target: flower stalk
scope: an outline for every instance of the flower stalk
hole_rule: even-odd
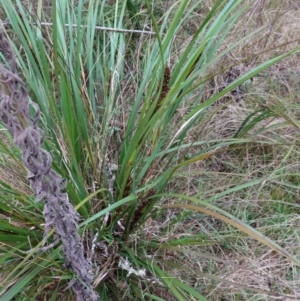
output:
[[[72,280],[69,285],[77,295],[77,301],[96,301],[100,300],[98,295],[93,289],[92,283],[94,278],[91,272],[92,268],[92,263],[84,257],[84,250],[78,230],[78,224],[80,217],[70,202],[66,193],[62,192],[66,187],[66,180],[64,179],[52,169],[52,159],[49,153],[45,150],[41,148],[43,141],[43,132],[38,126],[40,115],[39,107],[33,103],[29,103],[29,99],[27,90],[23,81],[17,74],[17,65],[15,55],[9,42],[5,37],[3,32],[0,32],[0,50],[4,56],[7,62],[7,67],[0,63],[0,84],[1,88],[0,92],[1,96],[0,101],[0,119],[14,138],[14,142],[22,151],[22,160],[28,171],[28,177],[31,187],[34,191],[36,198],[36,202],[44,200],[44,208],[43,213],[45,220],[44,238],[46,238],[51,229],[56,228],[56,233],[54,237],[56,243],[62,242],[65,259],[65,266],[75,274],[76,278]],[[29,109],[31,105],[36,108],[35,116],[32,117]]]

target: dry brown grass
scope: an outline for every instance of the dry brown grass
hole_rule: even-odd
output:
[[[21,162],[16,158],[14,161],[9,155],[1,154],[0,169],[0,180],[14,189],[21,192],[26,192],[31,195],[31,191],[29,187],[29,183],[26,178],[27,174],[26,170]],[[5,134],[0,132],[0,140],[9,148],[13,148],[13,144],[11,142]]]
[[[253,79],[253,83],[239,102],[235,96],[229,95],[212,107],[205,120],[201,120],[190,134],[190,139],[200,141],[229,138],[236,132],[245,118],[262,105],[266,106],[277,114],[276,118],[265,120],[252,129],[250,133],[267,126],[278,126],[262,132],[255,139],[268,142],[264,144],[250,143],[240,149],[226,149],[203,162],[197,163],[184,170],[186,176],[177,177],[173,189],[191,195],[197,195],[203,200],[236,185],[247,182],[258,177],[265,178],[261,185],[229,194],[215,203],[220,207],[231,212],[283,246],[295,256],[299,253],[299,241],[297,231],[299,227],[299,190],[296,183],[292,188],[283,183],[292,183],[288,175],[299,171],[299,129],[285,118],[289,116],[299,120],[299,76],[300,72],[299,55],[295,55],[275,65],[262,75]],[[178,268],[169,270],[171,274],[175,275],[190,285],[207,293],[206,298],[213,301],[249,300],[300,300],[300,273],[299,269],[273,251],[238,232],[214,219],[195,214],[177,224],[176,229],[191,235],[203,234],[215,241],[208,246],[195,247],[187,246],[179,247],[180,251],[164,252],[160,254],[164,261],[173,260],[178,261]],[[243,66],[244,72],[273,57],[291,49],[299,44],[300,8],[297,1],[273,1],[256,1],[238,23],[223,45],[224,48],[260,27],[264,27],[259,34],[254,35],[224,58],[224,64],[209,71],[213,74],[218,73],[227,66]],[[212,94],[220,90],[226,81],[222,72],[208,84],[203,94],[203,102]],[[197,28],[205,13],[203,8],[191,21],[191,28]],[[159,236],[160,226],[154,221],[151,227],[154,236]],[[282,168],[282,178],[269,178]],[[169,216],[164,223],[171,222],[179,212],[174,212],[174,217]],[[165,234],[169,237],[176,238],[176,232]],[[183,108],[179,113],[179,118],[186,113]],[[186,107],[193,101],[192,97],[186,103]],[[200,149],[195,147],[189,151],[194,152]],[[184,43],[179,44],[184,48]],[[168,269],[167,263],[164,268]]]

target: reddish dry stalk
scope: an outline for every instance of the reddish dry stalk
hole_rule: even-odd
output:
[[[166,96],[170,89],[169,87],[169,83],[171,75],[170,68],[167,66],[166,65],[164,72],[163,82],[162,87],[159,98],[157,102],[157,104],[154,112],[156,112],[159,108],[161,106],[162,102]]]

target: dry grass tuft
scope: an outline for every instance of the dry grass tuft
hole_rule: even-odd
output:
[[[245,119],[256,110],[264,108],[274,113],[272,118],[267,118],[252,128],[248,135],[264,128],[255,138],[266,143],[250,143],[234,149],[227,147],[205,161],[199,162],[183,170],[186,176],[177,177],[172,190],[198,196],[204,200],[233,186],[247,182],[258,177],[265,178],[261,185],[229,194],[216,203],[220,207],[231,212],[289,250],[293,254],[297,254],[299,242],[297,231],[299,224],[299,176],[292,176],[299,169],[299,128],[291,120],[299,120],[299,103],[300,75],[299,56],[295,54],[255,78],[238,92],[229,94],[213,106],[190,134],[190,140],[207,141],[211,139],[220,140],[230,138],[235,134]],[[299,268],[292,265],[279,255],[251,239],[244,237],[238,232],[234,232],[229,226],[211,218],[195,215],[184,219],[177,224],[177,228],[191,235],[201,234],[214,241],[206,247],[181,246],[179,251],[162,251],[162,261],[177,260],[179,268],[168,271],[195,288],[206,288],[208,300],[222,301],[241,300],[300,300]],[[300,8],[296,1],[256,1],[236,26],[224,45],[229,45],[260,27],[264,27],[259,34],[252,36],[231,53],[231,57],[224,58],[224,65],[215,67],[209,73],[220,74],[205,86],[201,96],[203,101],[258,64],[298,45],[299,41]],[[184,117],[193,98],[185,100],[185,106],[178,114]],[[161,241],[176,237],[176,233],[168,233]],[[198,28],[196,18],[191,20],[192,28]],[[188,150],[192,153],[201,150],[200,146]],[[154,235],[159,235],[159,225],[155,223],[151,227],[158,228]],[[281,170],[282,174],[277,178],[271,178]],[[231,67],[226,73],[221,71]],[[179,55],[181,47],[177,48]],[[163,266],[168,270],[168,264]]]

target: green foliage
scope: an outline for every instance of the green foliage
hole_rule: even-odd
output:
[[[245,120],[232,140],[191,141],[186,138],[209,108],[226,94],[263,70],[294,53],[296,49],[281,55],[259,65],[208,99],[201,99],[202,88],[211,78],[208,71],[242,41],[236,41],[224,51],[219,49],[237,20],[248,7],[242,0],[216,1],[206,17],[177,57],[178,36],[200,2],[184,0],[174,3],[160,20],[153,10],[154,2],[117,1],[112,5],[107,1],[94,0],[86,1],[53,1],[51,11],[44,10],[40,0],[34,14],[30,13],[20,0],[12,1],[0,0],[12,28],[9,32],[22,73],[33,101],[40,105],[45,136],[44,147],[51,153],[55,170],[68,181],[67,192],[72,202],[83,218],[80,230],[88,256],[91,252],[94,237],[98,239],[94,258],[95,286],[103,300],[110,300],[112,293],[116,299],[137,300],[168,300],[170,295],[179,300],[206,300],[201,292],[171,274],[172,266],[155,260],[155,254],[168,247],[179,250],[178,246],[213,245],[215,241],[208,235],[184,235],[179,239],[168,237],[163,244],[156,236],[166,234],[193,211],[213,216],[275,250],[298,266],[300,262],[276,243],[234,216],[211,204],[229,194],[259,185],[263,179],[251,180],[227,189],[203,200],[197,194],[190,198],[173,184],[184,168],[207,159],[216,154],[252,141],[247,135],[258,123],[275,114],[269,110],[256,111]],[[0,211],[5,217],[0,223],[0,266],[5,275],[0,293],[2,300],[41,300],[48,297],[45,291],[52,286],[55,296],[51,300],[72,300],[72,292],[64,291],[66,280],[73,277],[64,268],[59,255],[62,251],[60,246],[41,253],[37,252],[43,243],[43,221],[42,208],[26,190],[21,191],[1,180],[0,185],[1,196]],[[153,27],[156,35],[123,33],[107,30],[96,30],[98,25],[120,29],[143,28],[142,20]],[[0,146],[2,157],[17,162],[20,169],[20,153],[1,142]],[[164,225],[166,209],[181,208],[183,213],[172,223]],[[135,271],[147,270],[146,277],[133,273],[129,276],[120,259],[127,258]],[[176,113],[192,95],[196,95],[189,111],[181,119]],[[157,233],[151,235],[152,220],[161,224]],[[49,27],[43,26],[41,21],[50,18],[53,24]],[[167,201],[174,202],[168,207],[162,205]],[[199,146],[198,150],[191,153],[189,149]],[[51,243],[51,236],[45,239]]]

